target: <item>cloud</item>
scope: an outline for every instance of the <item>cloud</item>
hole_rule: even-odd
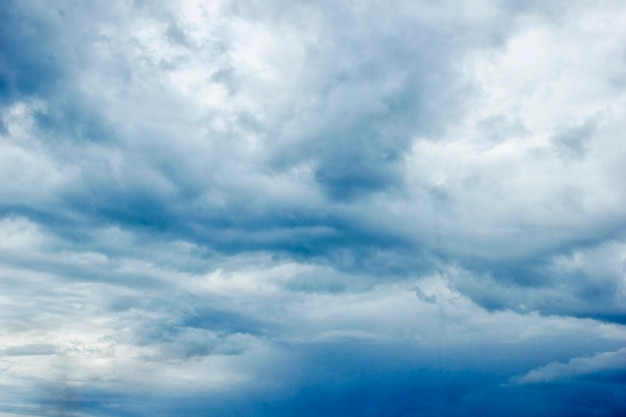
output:
[[[588,357],[581,357],[572,359],[566,363],[552,363],[532,370],[525,374],[514,379],[515,383],[522,384],[547,383],[558,381],[569,380],[589,376],[595,376],[613,372],[618,372],[623,373],[626,368],[626,349],[622,349],[612,352],[604,352]]]
[[[476,275],[466,270],[451,275],[453,286],[487,308],[494,309],[509,308],[518,311],[540,311],[546,313],[587,317],[624,323],[624,311],[622,302],[624,295],[624,241],[618,240],[575,249],[538,261],[531,268],[515,265],[497,270],[500,274],[495,273]]]
[[[0,289],[0,323],[7,333],[0,339],[0,413],[32,415],[357,415],[618,415],[623,408],[619,387],[595,378],[586,397],[576,383],[562,396],[533,388],[533,380],[586,379],[618,365],[625,337],[623,140],[624,4],[610,1],[591,7],[585,2],[398,2],[392,7],[381,1],[299,4],[278,1],[97,1],[88,3],[31,0],[0,5],[0,177]],[[579,412],[562,404],[582,397]]]

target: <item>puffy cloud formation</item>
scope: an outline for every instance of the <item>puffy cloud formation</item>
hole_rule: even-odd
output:
[[[626,5],[621,2],[399,1],[286,2],[281,0],[75,1],[9,0],[0,5],[0,336],[0,417],[52,415],[75,416],[481,416],[617,416],[626,414],[624,379],[626,331],[625,132],[626,126]]]

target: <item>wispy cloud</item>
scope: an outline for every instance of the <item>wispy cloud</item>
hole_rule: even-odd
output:
[[[565,381],[577,378],[593,376],[599,377],[603,374],[616,373],[623,374],[626,370],[626,349],[621,349],[613,352],[604,352],[588,357],[582,357],[574,358],[565,363],[552,363],[532,370],[525,374],[515,378],[513,382],[521,384],[546,383],[565,380]]]

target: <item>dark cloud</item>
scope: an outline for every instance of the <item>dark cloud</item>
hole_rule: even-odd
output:
[[[0,101],[5,105],[16,99],[26,96],[37,96],[50,94],[66,81],[63,60],[58,54],[64,52],[58,48],[59,32],[59,25],[57,19],[50,19],[45,16],[31,13],[29,4],[11,1],[4,4],[0,9],[0,18],[3,23],[0,36]]]

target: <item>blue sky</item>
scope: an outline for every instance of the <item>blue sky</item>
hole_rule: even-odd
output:
[[[619,1],[342,1],[224,0],[135,1],[7,0],[0,5],[0,399],[0,416],[329,416],[621,416],[626,414],[626,140],[626,4]]]

